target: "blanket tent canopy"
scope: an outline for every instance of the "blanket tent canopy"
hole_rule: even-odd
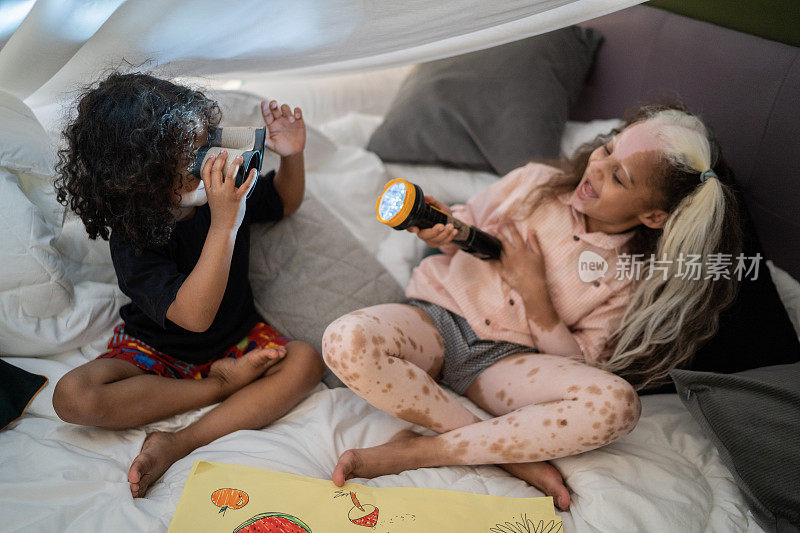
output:
[[[167,76],[212,76],[242,72],[270,72],[277,76],[319,76],[359,72],[431,60],[494,46],[585,21],[641,2],[634,0],[505,0],[496,3],[483,0],[449,0],[445,2],[377,0],[254,0],[225,3],[203,0],[4,0],[0,7],[0,89],[17,96],[33,109],[60,99],[68,91],[97,78],[100,71],[125,62],[146,67]]]

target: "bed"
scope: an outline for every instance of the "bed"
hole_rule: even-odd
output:
[[[113,432],[61,423],[52,408],[52,389],[59,378],[70,369],[93,358],[103,350],[115,321],[113,313],[125,299],[117,290],[106,243],[88,242],[78,221],[67,218],[57,242],[76,287],[88,279],[83,296],[105,301],[76,348],[44,357],[3,357],[12,364],[48,377],[49,383],[34,399],[21,419],[0,433],[0,531],[118,531],[159,532],[167,529],[194,460],[226,462],[328,479],[339,454],[350,448],[376,445],[410,424],[374,409],[349,390],[320,385],[291,412],[263,430],[236,432],[197,450],[173,465],[142,499],[131,499],[127,481],[128,469],[149,430],[176,430],[199,418],[210,407],[137,429]],[[658,531],[762,532],[749,511],[729,469],[675,393],[644,396],[642,417],[634,432],[604,448],[554,461],[574,494],[570,512],[559,512],[566,531]],[[351,234],[356,243],[391,275],[381,283],[403,287],[424,249],[409,233],[389,231],[374,220],[374,201],[386,180],[398,176],[411,177],[429,194],[449,203],[465,200],[498,178],[490,173],[385,163],[365,149],[369,136],[380,123],[408,67],[370,73],[307,81],[272,83],[251,74],[222,80],[197,80],[221,89],[234,89],[231,98],[248,98],[243,91],[300,104],[314,132],[309,136],[308,200],[323,204]],[[586,23],[603,29],[607,41],[599,54],[593,80],[567,127],[561,145],[565,153],[600,131],[607,131],[632,101],[645,98],[653,87],[670,87],[690,98],[729,138],[721,138],[723,146],[742,146],[742,128],[728,128],[721,110],[682,87],[647,77],[678,59],[650,57],[658,45],[667,49],[675,40],[674,24],[691,39],[713,31],[732,32],[641,6]],[[419,486],[505,496],[542,496],[540,492],[493,466],[422,469],[360,482],[376,486]],[[766,236],[775,212],[762,187],[751,187],[756,225]],[[798,247],[779,242],[784,236],[764,239],[770,257],[796,268]],[[622,49],[652,40],[647,53],[612,61],[608,54],[626,55]],[[48,110],[36,110],[38,119],[52,135],[60,117]],[[792,82],[797,95],[798,71],[796,67],[771,97],[778,102]],[[797,290],[798,271],[787,268],[785,291]],[[256,259],[252,277],[256,294],[266,281],[260,278]],[[731,163],[744,168],[743,156],[733,156]],[[463,397],[458,399],[480,415],[480,410]],[[773,43],[757,39],[771,54]],[[625,39],[612,37],[619,31],[629,31]],[[780,187],[780,175],[767,187]],[[621,83],[630,88],[622,95]],[[767,134],[782,138],[780,131]]]

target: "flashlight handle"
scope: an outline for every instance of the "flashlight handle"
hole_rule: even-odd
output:
[[[469,234],[467,240],[457,242],[455,238],[452,242],[473,255],[484,260],[499,259],[502,248],[502,244],[500,240],[488,233],[473,226],[469,226]]]
[[[425,222],[427,227],[432,227],[437,224],[441,224],[445,225],[452,222],[458,220],[449,215],[442,211],[433,205],[426,202],[426,204],[429,210],[425,218]]]
[[[502,245],[500,240],[486,232],[464,222],[428,204],[429,212],[425,218],[419,225],[420,229],[429,228],[437,224],[451,224],[458,232],[451,242],[471,254],[483,260],[499,259]]]

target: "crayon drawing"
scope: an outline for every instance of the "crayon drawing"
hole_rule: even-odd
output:
[[[234,529],[232,533],[312,533],[310,527],[298,518],[284,513],[262,513],[252,517]]]
[[[523,513],[520,521],[499,523],[489,529],[489,533],[558,533],[562,531],[562,524],[553,520],[545,521],[540,519],[537,524]]]
[[[562,531],[560,517],[555,514],[552,497],[530,498],[504,497],[416,487],[377,487],[348,482],[342,487],[336,487],[330,479],[320,479],[246,466],[196,461],[189,474],[168,533],[182,533],[200,531],[205,533],[311,533],[416,533],[432,531],[439,533],[558,533]]]
[[[379,509],[373,505],[369,504],[361,504],[357,498],[355,492],[338,490],[333,497],[336,498],[349,495],[354,505],[348,512],[348,519],[355,525],[367,527],[374,527],[378,521],[379,513]]]
[[[211,500],[214,505],[220,508],[219,512],[224,516],[226,510],[231,509],[239,509],[247,505],[249,498],[248,494],[242,490],[229,488],[221,488],[214,491],[211,495]]]

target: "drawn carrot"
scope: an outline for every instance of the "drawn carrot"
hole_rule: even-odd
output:
[[[354,505],[348,513],[348,518],[353,524],[366,527],[374,527],[378,521],[379,513],[379,509],[373,505],[367,504],[361,504],[357,498],[355,493],[351,491],[350,495]]]
[[[350,493],[352,501],[357,508],[363,511],[365,511],[364,510],[357,498],[354,492],[351,491]]]
[[[226,488],[220,488],[213,492],[211,496],[211,500],[214,505],[220,508],[219,514],[220,513],[224,514],[227,509],[239,509],[245,506],[249,501],[249,497],[246,492],[238,489]]]

